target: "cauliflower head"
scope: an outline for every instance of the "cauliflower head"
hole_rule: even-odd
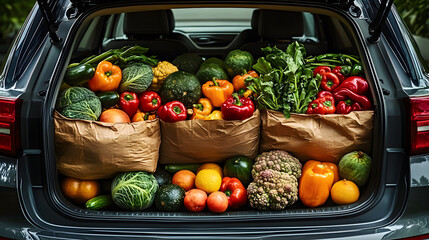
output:
[[[282,172],[287,173],[294,176],[298,179],[300,178],[302,165],[299,160],[287,152],[282,150],[272,150],[274,151],[264,152],[257,157],[253,166],[252,173],[253,178],[256,178],[262,171],[266,169],[270,169]]]
[[[296,177],[287,173],[277,171],[270,169],[265,169],[259,173],[252,183],[250,183],[247,189],[249,204],[250,202],[251,207],[255,208],[259,210],[282,210],[296,202],[298,199],[298,181]]]

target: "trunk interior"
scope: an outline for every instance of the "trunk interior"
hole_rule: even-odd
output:
[[[234,222],[269,221],[283,220],[299,225],[309,223],[316,219],[352,218],[370,211],[388,190],[383,189],[385,173],[386,156],[380,147],[383,141],[380,127],[383,120],[379,105],[380,93],[374,82],[374,74],[367,48],[360,43],[365,41],[357,25],[345,11],[337,9],[326,4],[314,9],[308,4],[302,3],[294,5],[254,5],[245,4],[175,5],[171,8],[163,5],[115,6],[107,8],[99,7],[90,12],[79,17],[72,31],[73,37],[67,40],[70,51],[67,53],[63,73],[68,64],[80,61],[88,56],[100,54],[108,50],[136,44],[150,49],[147,56],[156,55],[159,60],[171,62],[177,56],[186,52],[196,53],[204,59],[215,57],[224,59],[229,51],[240,49],[250,52],[256,60],[263,56],[262,47],[276,46],[284,51],[292,41],[298,41],[304,45],[308,56],[315,56],[328,53],[339,53],[359,56],[363,66],[364,74],[370,85],[370,99],[373,105],[374,115],[371,152],[367,152],[373,159],[368,185],[360,188],[360,197],[355,203],[343,205],[335,205],[330,198],[321,206],[313,208],[306,207],[299,200],[291,206],[281,211],[262,211],[252,208],[248,205],[238,210],[229,210],[221,214],[212,213],[207,210],[196,213],[187,211],[161,212],[154,205],[142,211],[128,211],[115,207],[105,210],[87,210],[84,206],[75,204],[62,194],[61,185],[64,176],[56,171],[56,164],[54,159],[47,164],[49,190],[52,194],[52,199],[56,209],[66,216],[84,221],[113,221],[120,220],[126,222],[180,222],[185,226],[186,222],[216,222],[221,220]],[[100,180],[102,193],[109,194],[112,178]],[[152,15],[153,11],[162,12],[166,17]],[[58,97],[62,80],[58,79],[57,89]],[[54,150],[50,149],[51,156],[55,156]]]

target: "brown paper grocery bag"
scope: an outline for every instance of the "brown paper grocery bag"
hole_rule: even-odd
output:
[[[83,179],[100,179],[114,177],[117,173],[127,171],[142,171],[153,172],[156,170],[159,153],[159,148],[161,139],[160,132],[159,120],[144,121],[132,123],[108,123],[96,121],[69,119],[55,112],[54,118],[55,132],[55,139],[56,161],[58,170],[62,175]]]
[[[243,155],[252,158],[256,157],[258,152],[260,132],[260,114],[258,109],[251,117],[242,121],[210,120],[192,120],[170,123],[161,121],[161,134],[162,138],[160,150],[160,157],[159,162],[162,164],[181,164],[211,162],[221,162],[231,157],[238,155]]]
[[[263,152],[278,149],[288,151],[303,162],[311,159],[321,161],[326,161],[338,163],[342,156],[354,150],[361,150],[370,154],[372,149],[373,125],[374,111],[354,111],[346,115],[338,114],[321,115],[313,114],[291,114],[290,118],[286,119],[282,112],[278,112],[269,110],[264,110],[261,114],[262,121],[261,140],[260,151]]]

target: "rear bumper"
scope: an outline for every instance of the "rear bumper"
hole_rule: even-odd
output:
[[[425,234],[429,233],[429,207],[425,202],[426,200],[420,196],[429,193],[429,187],[413,187],[410,191],[409,204],[403,216],[393,224],[379,229],[372,229],[350,232],[346,231],[340,232],[332,232],[316,233],[297,236],[290,232],[277,231],[273,227],[271,233],[254,233],[250,234],[244,230],[236,229],[236,233],[232,233],[227,235],[217,235],[211,230],[207,229],[207,232],[200,231],[192,233],[192,228],[166,232],[162,234],[137,232],[132,233],[120,232],[106,232],[101,230],[90,233],[54,232],[32,226],[26,219],[22,212],[20,207],[16,190],[11,188],[0,188],[0,196],[2,196],[0,207],[0,236],[13,239],[118,239],[116,238],[125,239],[307,239],[311,238],[326,239],[395,239]],[[223,224],[219,223],[219,230]],[[173,225],[170,229],[174,229]]]

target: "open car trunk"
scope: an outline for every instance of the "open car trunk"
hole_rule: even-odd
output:
[[[45,149],[44,170],[47,176],[42,181],[47,187],[39,188],[22,187],[21,196],[33,196],[23,201],[24,205],[34,207],[26,213],[35,223],[52,229],[82,232],[133,232],[163,235],[173,232],[214,235],[225,234],[273,234],[277,231],[289,231],[291,236],[305,232],[309,234],[347,227],[347,231],[354,231],[382,226],[394,220],[400,213],[406,194],[404,190],[406,184],[402,154],[385,149],[386,122],[389,117],[385,115],[385,108],[374,62],[380,56],[370,56],[373,50],[364,44],[367,24],[360,15],[353,17],[356,12],[349,12],[349,6],[307,1],[288,3],[273,2],[268,3],[238,2],[233,4],[215,2],[187,3],[145,2],[129,6],[127,2],[119,3],[94,4],[85,11],[78,13],[76,18],[70,17],[69,31],[59,58],[48,96],[43,118],[45,131],[44,141]],[[142,211],[130,211],[114,206],[105,210],[89,210],[65,197],[61,189],[61,182],[65,176],[57,171],[56,151],[55,146],[55,130],[53,122],[55,105],[58,98],[66,69],[69,64],[82,61],[86,57],[130,45],[137,45],[150,48],[147,56],[155,55],[161,61],[173,61],[176,56],[186,52],[196,53],[204,59],[215,57],[222,59],[233,49],[249,50],[255,60],[264,56],[261,47],[274,46],[284,50],[295,41],[302,43],[307,53],[306,57],[330,53],[338,53],[358,56],[361,60],[365,78],[369,82],[370,92],[368,96],[372,103],[373,125],[368,153],[372,159],[369,182],[360,188],[360,198],[352,204],[337,205],[329,198],[323,205],[312,208],[304,206],[300,200],[280,211],[258,210],[247,205],[237,210],[228,210],[220,215],[207,210],[195,213],[188,211],[160,212],[155,205]],[[267,11],[282,11],[292,19],[298,14],[302,19],[300,23],[288,22],[281,18],[271,19],[269,23],[251,17],[257,11],[263,11],[263,16],[268,19]],[[154,29],[143,29],[150,11],[171,10],[176,22],[166,19],[154,20]],[[110,194],[110,185],[113,178],[99,179],[103,194]],[[162,28],[162,23],[169,24],[168,33],[142,33]],[[135,19],[127,17],[133,11]],[[142,24],[138,24],[138,15],[142,18]],[[21,176],[28,176],[32,173],[25,173]],[[301,160],[302,164],[310,159]]]

